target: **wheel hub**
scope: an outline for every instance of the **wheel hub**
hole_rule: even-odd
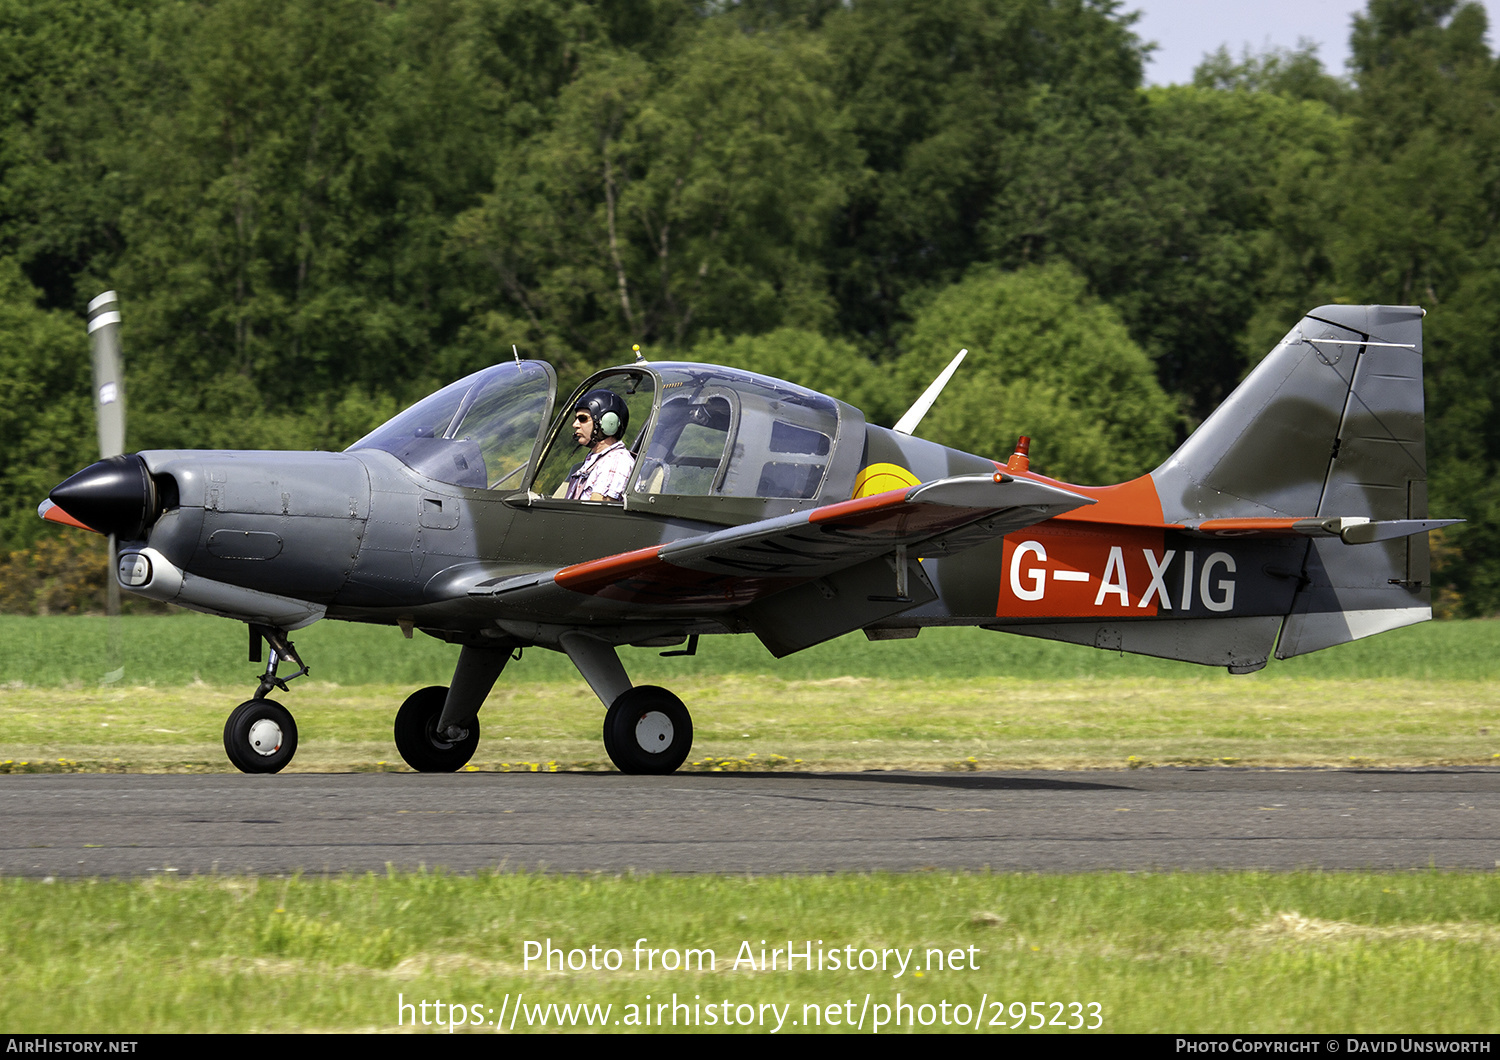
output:
[[[638,744],[642,749],[651,753],[662,753],[672,746],[674,728],[671,720],[665,713],[658,711],[649,711],[640,718],[635,728],[635,736]]]
[[[263,756],[270,756],[279,751],[282,744],[283,734],[280,726],[270,719],[260,719],[251,725],[249,732],[249,744],[255,752]]]
[[[429,743],[435,749],[441,751],[447,751],[452,749],[456,741],[450,738],[452,726],[448,732],[442,732],[437,729],[437,716],[433,715],[427,722],[426,731]]]

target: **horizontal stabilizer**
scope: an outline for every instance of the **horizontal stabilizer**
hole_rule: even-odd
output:
[[[1338,537],[1346,544],[1363,544],[1400,539],[1463,522],[1459,519],[1407,519],[1371,520],[1366,516],[1344,517],[1268,518],[1259,517],[1213,519],[1185,526],[1190,533],[1226,538],[1303,536],[1310,537]]]

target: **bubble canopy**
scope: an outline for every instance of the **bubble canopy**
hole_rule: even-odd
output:
[[[811,500],[825,493],[844,413],[838,401],[783,381],[732,368],[679,362],[658,362],[606,369],[585,381],[578,393],[601,387],[620,393],[631,407],[631,431],[623,438],[634,463],[624,504],[651,504],[657,512],[677,509],[690,499],[796,502]],[[545,361],[504,363],[472,374],[421,400],[349,448],[383,450],[428,479],[475,489],[535,491],[539,498],[560,499],[559,485],[582,457],[571,433],[568,409],[547,428],[556,395],[556,373]],[[832,490],[843,500],[847,485],[837,475]]]
[[[391,454],[418,473],[434,480],[471,488],[513,489],[522,487],[523,475],[546,421],[556,389],[556,374],[546,362],[528,360],[502,364],[476,372],[428,396],[350,446],[348,450],[377,449]]]

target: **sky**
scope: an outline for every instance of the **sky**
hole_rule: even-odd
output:
[[[1187,83],[1204,56],[1226,43],[1237,59],[1247,44],[1255,53],[1270,47],[1296,48],[1300,38],[1308,38],[1320,44],[1318,54],[1329,73],[1344,75],[1352,17],[1366,8],[1362,0],[1125,0],[1122,11],[1138,10],[1143,14],[1134,29],[1141,38],[1159,45],[1145,71],[1149,84]],[[1493,51],[1496,41],[1496,27],[1500,25],[1500,0],[1482,0],[1489,13],[1491,29],[1488,40]]]

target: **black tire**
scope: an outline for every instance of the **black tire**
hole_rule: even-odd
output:
[[[472,719],[466,724],[467,735],[459,741],[449,741],[438,736],[435,730],[449,690],[443,686],[429,686],[413,693],[403,702],[394,722],[394,737],[398,751],[405,762],[420,773],[455,772],[468,763],[477,749],[480,733],[478,719]]]
[[[230,761],[242,772],[254,774],[274,774],[283,769],[292,759],[296,751],[298,739],[297,727],[291,713],[279,703],[266,699],[252,699],[241,704],[228,716],[223,733],[225,751]]]
[[[690,714],[680,699],[665,689],[654,686],[637,686],[620,695],[606,713],[603,730],[604,745],[609,756],[622,773],[644,775],[663,775],[673,773],[685,761],[691,749],[693,732]]]

